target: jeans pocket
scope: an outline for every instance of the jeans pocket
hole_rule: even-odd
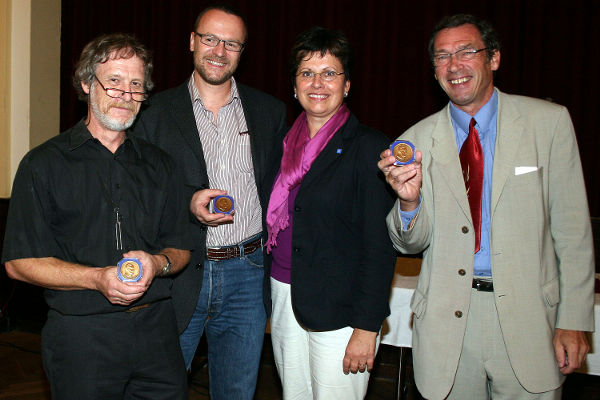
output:
[[[262,269],[264,267],[263,262],[263,249],[261,248],[248,255],[245,255],[244,257],[250,266],[257,268],[261,268]]]

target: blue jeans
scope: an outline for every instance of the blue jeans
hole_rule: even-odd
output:
[[[195,311],[189,324],[179,338],[187,370],[189,370],[201,336],[205,332],[208,345],[208,356],[210,395],[212,400],[225,400],[252,399],[255,391],[266,323],[266,313],[264,308],[262,292],[264,271],[262,249],[258,249],[254,253],[237,258],[221,261],[204,261],[204,278],[201,291]]]

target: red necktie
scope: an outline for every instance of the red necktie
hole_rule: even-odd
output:
[[[480,250],[481,230],[481,211],[484,167],[484,160],[483,153],[477,130],[475,128],[476,121],[472,117],[469,127],[469,134],[462,147],[459,156],[472,217],[473,223],[475,230],[475,245],[474,254]]]

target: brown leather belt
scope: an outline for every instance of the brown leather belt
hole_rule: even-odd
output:
[[[472,288],[476,289],[478,291],[493,292],[493,282],[489,280],[486,280],[474,278],[472,284]]]
[[[207,259],[213,261],[218,261],[231,259],[240,257],[242,253],[239,246],[243,247],[243,254],[246,255],[251,254],[258,249],[262,247],[261,237],[251,242],[247,243],[243,245],[236,245],[223,247],[213,248],[207,248]]]

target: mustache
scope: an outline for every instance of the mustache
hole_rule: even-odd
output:
[[[121,101],[118,101],[117,103],[110,105],[109,109],[110,108],[122,108],[127,109],[133,112],[135,112],[135,105],[133,105],[133,104]]]

